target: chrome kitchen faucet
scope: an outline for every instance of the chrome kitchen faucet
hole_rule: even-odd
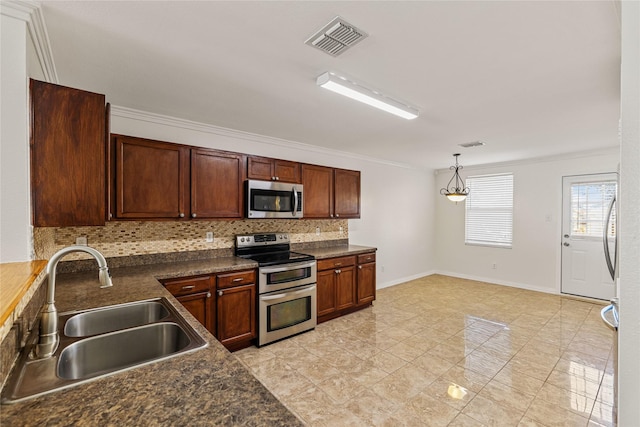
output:
[[[99,270],[99,279],[101,288],[111,287],[112,283],[109,272],[106,260],[102,254],[97,250],[87,246],[74,245],[61,249],[52,256],[47,265],[46,272],[48,278],[47,299],[41,310],[40,329],[39,341],[36,347],[35,353],[37,358],[46,358],[51,356],[56,350],[59,344],[58,323],[58,314],[55,305],[55,290],[56,270],[58,262],[66,255],[75,252],[84,252],[89,254],[95,258],[98,264]]]

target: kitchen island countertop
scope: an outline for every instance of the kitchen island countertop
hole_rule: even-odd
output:
[[[207,342],[206,348],[126,371],[20,403],[1,406],[0,421],[1,425],[22,426],[38,424],[47,425],[199,425],[288,426],[303,425],[301,421],[288,410],[171,295],[156,279],[189,276],[253,268],[257,266],[254,262],[234,257],[228,257],[197,261],[180,262],[112,269],[113,288],[100,289],[97,272],[61,274],[57,276],[56,302],[59,312],[72,311],[159,297],[166,297],[176,309]]]

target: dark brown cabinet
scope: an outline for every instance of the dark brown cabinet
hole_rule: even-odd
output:
[[[242,218],[242,182],[243,156],[238,154],[204,149],[191,149],[191,218]]]
[[[356,288],[356,277],[355,268],[356,258],[352,256],[325,259],[317,261],[317,309],[318,321],[321,322],[340,315],[342,310],[346,310],[355,306],[357,297]]]
[[[166,143],[138,138],[119,136],[112,136],[115,146],[115,186],[115,218],[122,219],[169,218],[184,218],[187,205],[187,189],[189,176],[189,149],[175,144]]]
[[[31,109],[31,182],[33,226],[89,226],[104,225],[106,208],[105,176],[106,158],[106,117],[105,96],[80,90],[39,81],[30,80]]]
[[[255,156],[249,156],[247,164],[247,177],[251,179],[271,181],[279,181],[295,183],[300,183],[300,164],[296,162]]]
[[[223,345],[232,351],[249,346],[256,335],[256,298],[255,269],[246,271],[217,275],[217,332],[216,336]]]
[[[215,312],[216,308],[215,301],[211,292],[214,284],[214,276],[209,275],[202,276],[165,280],[161,282],[169,292],[204,326],[215,336]]]
[[[117,219],[188,218],[242,218],[242,189],[244,162],[244,155],[215,150],[193,148],[177,144],[118,135],[112,135],[112,141],[114,182],[112,184],[115,188],[114,194],[115,200],[111,203]]]
[[[304,218],[360,218],[360,172],[305,164],[302,167],[302,182],[304,186]]]
[[[369,253],[357,256],[357,305],[367,305],[375,300],[376,290],[376,272],[375,253]]]

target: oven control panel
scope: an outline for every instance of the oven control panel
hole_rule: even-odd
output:
[[[236,235],[236,247],[242,247],[261,246],[268,245],[285,244],[289,244],[289,235],[286,233],[254,233],[256,234],[240,235]]]

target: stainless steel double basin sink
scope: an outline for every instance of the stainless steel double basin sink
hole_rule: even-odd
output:
[[[177,312],[165,298],[154,299],[93,309],[81,312],[63,313],[59,317],[61,327],[60,344],[53,356],[42,359],[34,358],[32,350],[35,342],[28,344],[16,365],[2,393],[2,403],[14,403],[116,373],[196,350],[206,346],[206,342]]]

